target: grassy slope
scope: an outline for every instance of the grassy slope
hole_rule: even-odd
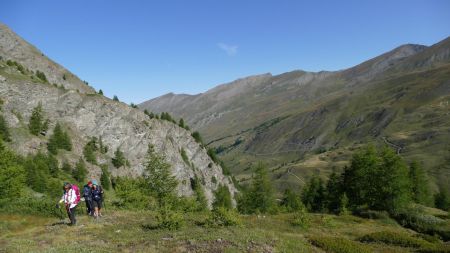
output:
[[[450,66],[449,64],[434,69],[411,73],[407,75],[391,76],[368,83],[364,88],[336,94],[309,106],[306,112],[303,107],[296,113],[290,112],[288,117],[271,126],[255,128],[247,132],[224,139],[213,145],[230,146],[238,137],[247,141],[222,153],[222,157],[240,178],[248,178],[247,168],[250,164],[261,160],[269,164],[275,172],[273,176],[279,186],[298,185],[299,180],[287,172],[288,170],[303,178],[317,173],[327,175],[333,166],[342,167],[348,160],[350,152],[361,143],[372,142],[382,145],[388,141],[393,148],[402,147],[401,154],[408,161],[416,160],[422,163],[441,184],[448,185],[449,179],[448,168],[445,167],[450,157],[450,133],[447,127],[450,123],[450,116],[448,112],[450,98],[449,94]],[[327,152],[317,155],[317,142]],[[309,138],[313,138],[311,143],[307,143]]]
[[[79,216],[79,225],[75,227],[68,227],[55,218],[44,218],[32,216],[0,215],[0,252],[90,252],[94,250],[100,252],[247,252],[324,252],[310,244],[309,238],[339,238],[348,239],[360,245],[356,240],[362,236],[370,233],[384,231],[405,234],[409,237],[413,237],[414,233],[399,226],[390,220],[369,220],[352,216],[312,215],[310,227],[305,229],[290,225],[291,214],[284,214],[269,216],[242,216],[243,223],[242,227],[220,228],[211,228],[195,225],[206,218],[201,214],[188,214],[186,226],[179,231],[157,230],[147,230],[144,226],[155,222],[154,212],[108,211],[103,219],[96,221],[92,220],[85,216]],[[412,252],[413,248],[405,248],[379,243],[362,244],[362,247],[374,252]],[[68,239],[73,236],[75,240]]]

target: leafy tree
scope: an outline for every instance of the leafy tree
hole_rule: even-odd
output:
[[[9,129],[8,125],[5,119],[1,113],[0,115],[0,139],[7,142],[11,141]]]
[[[126,164],[126,160],[123,153],[120,149],[119,147],[118,147],[115,152],[115,156],[112,160],[113,165],[117,168],[119,168],[125,165]]]
[[[214,197],[213,208],[220,208],[231,209],[233,208],[232,204],[232,200],[231,195],[229,189],[226,185],[223,185],[221,184],[214,193]]]
[[[414,161],[410,166],[409,172],[409,176],[411,181],[412,193],[412,198],[414,202],[419,203],[425,205],[431,205],[433,200],[431,198],[429,182],[428,176],[424,169],[416,162]]]
[[[115,95],[113,97],[113,101],[119,101],[118,97]]]
[[[64,73],[62,78],[64,79],[62,80],[66,80],[66,75]]]
[[[349,199],[348,198],[345,192],[340,196],[339,201],[338,214],[341,215],[345,215],[349,213],[348,208]]]
[[[29,122],[29,129],[30,133],[37,136],[44,129],[44,124],[42,103],[38,102],[40,103],[33,109]]]
[[[133,108],[138,108],[138,106],[136,104],[132,103],[129,105]]]
[[[239,199],[238,206],[239,210],[244,213],[263,213],[272,212],[276,211],[276,205],[274,195],[274,190],[266,169],[260,162],[254,169],[254,174],[251,186],[250,186],[249,190],[245,191],[243,196]]]
[[[302,200],[304,204],[309,211],[316,212],[321,212],[324,210],[325,206],[325,189],[323,184],[323,180],[317,176],[313,176],[310,180],[305,187],[302,192]]]
[[[86,179],[87,173],[86,165],[83,159],[81,157],[77,163],[76,162],[75,168],[73,171],[73,176],[78,182],[82,182]]]
[[[196,142],[202,145],[203,145],[203,141],[201,136],[199,132],[197,131],[196,131],[192,133],[192,137],[194,138]]]
[[[304,209],[304,206],[302,202],[299,194],[297,194],[290,189],[286,189],[284,192],[283,197],[281,202],[281,206],[283,206],[286,210],[288,212],[295,212]]]
[[[105,166],[101,166],[102,172],[100,179],[101,184],[102,186],[105,190],[109,190],[111,185],[110,178],[110,176],[107,165]]]
[[[103,95],[104,95],[103,91],[101,90],[103,89],[99,89],[98,94]]]
[[[158,202],[159,206],[163,206],[169,204],[171,200],[175,195],[175,190],[178,184],[178,182],[171,172],[170,168],[171,166],[166,162],[163,157],[157,154],[156,153],[153,146],[149,145],[147,154],[148,158],[146,165],[146,169],[147,175],[145,176],[145,180],[147,185],[147,189],[154,195]]]

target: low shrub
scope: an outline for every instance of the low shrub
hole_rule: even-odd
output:
[[[403,226],[414,230],[421,233],[432,235],[437,235],[441,237],[445,241],[450,240],[450,229],[447,227],[445,227],[445,220],[439,218],[432,215],[426,214],[419,208],[412,207],[401,211],[395,217],[398,223]]]
[[[162,207],[158,209],[158,212],[156,216],[156,219],[158,223],[156,228],[172,230],[177,230],[181,228],[184,224],[185,223],[184,218],[182,213],[178,211],[175,211],[166,206],[167,207]]]
[[[0,212],[2,213],[13,214],[34,215],[46,217],[60,217],[60,211],[56,207],[57,201],[46,198],[20,198],[18,199],[10,200],[4,199],[0,200]]]
[[[366,245],[343,238],[337,237],[330,237],[314,236],[309,238],[309,240],[313,245],[322,249],[327,252],[342,253],[366,253],[372,252]]]
[[[238,213],[234,210],[229,210],[223,207],[220,207],[213,209],[211,213],[209,218],[207,220],[206,224],[210,226],[236,226],[241,225],[241,221]]]
[[[382,232],[377,232],[365,235],[359,239],[361,242],[376,243],[383,243],[391,245],[406,247],[419,248],[426,248],[432,246],[429,242],[419,238],[415,238],[407,234],[402,233],[398,233],[386,231],[380,231]]]
[[[295,212],[294,213],[290,221],[290,224],[293,226],[304,228],[308,228],[310,223],[310,218],[307,212],[303,209],[300,210]]]

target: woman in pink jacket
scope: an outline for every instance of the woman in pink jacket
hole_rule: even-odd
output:
[[[67,212],[69,218],[71,222],[69,225],[74,226],[72,225],[76,225],[76,223],[75,210],[78,203],[77,194],[75,190],[72,186],[71,184],[66,182],[65,184],[64,182],[64,193],[60,201],[60,203],[64,202]]]

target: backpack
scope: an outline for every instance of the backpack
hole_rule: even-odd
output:
[[[97,186],[97,189],[96,190],[92,190],[93,199],[96,201],[98,201],[102,199],[102,190],[101,186]]]
[[[74,204],[78,204],[79,203],[81,199],[80,195],[80,191],[78,187],[78,186],[73,184],[72,187],[72,188],[74,191],[76,195],[76,199],[74,203]]]

